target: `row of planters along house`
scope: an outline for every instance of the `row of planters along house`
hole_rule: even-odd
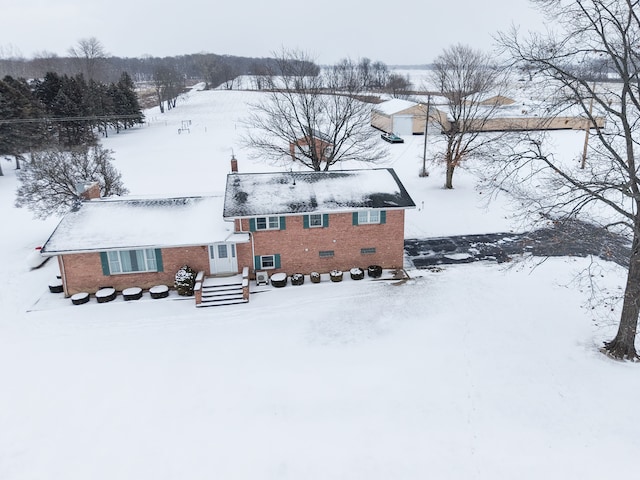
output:
[[[177,271],[186,265],[201,273],[201,278],[233,276],[243,272],[251,278],[258,272],[289,274],[348,270],[357,265],[379,265],[384,268],[402,269],[404,248],[404,211],[416,206],[392,168],[317,172],[245,173],[232,172],[228,174],[225,195],[192,196],[165,198],[136,198],[122,197],[90,200],[82,203],[63,218],[43,247],[43,255],[57,256],[65,295],[70,296],[79,292],[94,292],[109,286],[119,291],[132,287],[149,288],[160,284],[173,285]]]

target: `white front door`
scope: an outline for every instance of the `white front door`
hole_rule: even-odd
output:
[[[235,243],[219,242],[209,246],[210,270],[210,274],[223,274],[236,273],[238,272],[236,252],[236,247]]]

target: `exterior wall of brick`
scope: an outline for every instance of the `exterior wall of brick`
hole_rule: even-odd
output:
[[[209,272],[209,259],[207,246],[162,248],[163,272],[152,272],[117,274],[104,276],[102,268],[100,253],[93,253],[71,254],[59,256],[59,262],[65,288],[65,294],[69,296],[79,292],[94,293],[102,287],[112,287],[119,291],[131,287],[138,287],[147,289],[155,285],[163,284],[173,287],[177,270],[186,264],[195,270]]]
[[[365,268],[370,265],[379,265],[385,268],[399,268],[403,267],[404,245],[404,210],[388,210],[385,224],[353,225],[352,213],[330,214],[328,228],[304,228],[303,216],[286,216],[286,230],[270,230],[253,232],[254,251],[238,246],[238,265],[250,265],[254,267],[254,256],[280,254],[281,265],[279,269],[269,269],[270,273],[283,272],[308,274],[313,271],[325,273],[335,269],[347,271],[354,267]],[[333,257],[320,257],[320,251],[334,251]],[[249,231],[249,220],[243,219],[242,226],[244,231]],[[362,254],[361,249],[375,249],[375,253]]]
[[[99,183],[94,182],[89,185],[86,188],[83,192],[81,192],[79,196],[84,200],[98,199],[101,198],[101,194],[100,187]]]
[[[319,153],[320,161],[326,161],[326,157],[325,153],[327,148],[331,147],[331,143],[330,143],[318,138],[314,138],[315,150]],[[295,159],[297,154],[296,149],[296,144],[292,142],[290,144],[290,154],[293,159]],[[299,146],[304,147],[310,145],[306,138],[298,139],[297,143]]]
[[[250,272],[253,272],[253,252],[252,245],[249,241],[249,243],[242,243],[236,244],[236,252],[239,272],[244,267],[248,267],[250,270]]]
[[[269,269],[270,273],[282,272],[308,274],[313,271],[326,273],[334,269],[347,271],[354,267],[365,268],[370,265],[379,265],[385,268],[401,268],[403,264],[404,248],[404,210],[387,210],[385,224],[353,225],[353,213],[329,214],[329,227],[317,228],[304,228],[303,216],[286,216],[286,229],[252,232],[253,242],[236,244],[238,272],[242,271],[243,267],[249,267],[253,279],[254,271],[254,255],[280,255],[280,269]],[[163,271],[106,275],[103,274],[100,252],[58,256],[66,296],[81,292],[94,293],[102,287],[112,287],[119,291],[131,287],[149,288],[155,285],[164,284],[173,288],[176,270],[186,264],[196,270],[210,274],[208,246],[162,248]],[[235,221],[236,231],[249,231],[249,220]],[[332,251],[334,256],[320,257],[320,251],[327,252]],[[361,249],[375,249],[375,253],[362,253]]]

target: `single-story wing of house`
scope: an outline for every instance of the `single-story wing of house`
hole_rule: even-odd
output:
[[[252,276],[258,271],[296,273],[325,272],[378,265],[384,268],[402,268],[404,251],[404,209],[416,207],[393,169],[380,169],[315,172],[254,173],[232,173],[228,175],[225,195],[166,198],[117,198],[86,201],[65,215],[43,247],[43,255],[57,256],[65,294],[69,296],[79,292],[95,292],[104,286],[122,290],[131,287],[149,288],[157,284],[173,285],[176,272],[185,264],[207,276],[225,276],[249,270]]]
[[[42,248],[42,255],[57,256],[65,295],[81,292],[94,292],[106,286],[121,290],[131,287],[149,288],[159,284],[173,285],[176,273],[185,263],[197,271],[214,272],[237,272],[237,265],[223,264],[213,252],[219,245],[236,244],[249,241],[248,235],[234,234],[232,225],[222,219],[221,214],[224,199],[222,195],[166,198],[135,198],[119,197],[93,200],[81,203],[76,209],[66,214]]]

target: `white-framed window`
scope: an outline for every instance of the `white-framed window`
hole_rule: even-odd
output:
[[[137,250],[124,250],[107,252],[107,255],[110,274],[118,274],[140,272],[154,272],[158,271],[155,249],[141,249]]]
[[[367,224],[376,224],[380,223],[380,210],[366,210],[358,212],[358,225]]]
[[[266,217],[256,217],[255,222],[256,230],[276,230],[280,229],[280,217],[276,216],[270,216]]]
[[[321,228],[324,226],[323,215],[321,214],[310,214],[309,217],[309,228]]]
[[[264,269],[271,269],[275,268],[275,256],[273,255],[262,255],[261,257],[260,255],[260,260],[261,268]]]

